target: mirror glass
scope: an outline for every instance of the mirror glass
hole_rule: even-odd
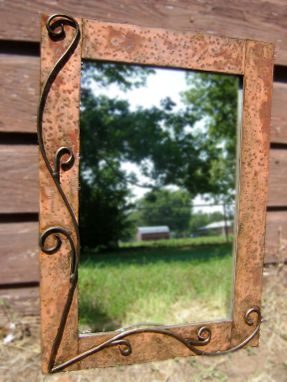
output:
[[[111,63],[84,61],[82,67],[81,95],[80,214],[81,258],[79,269],[79,327],[81,332],[99,332],[137,326],[173,325],[229,318],[233,291],[233,264],[236,199],[237,145],[239,141],[241,118],[240,78],[236,76],[173,69]]]

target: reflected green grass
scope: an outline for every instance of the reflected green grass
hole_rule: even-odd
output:
[[[79,310],[80,330],[105,331],[141,322],[147,322],[159,324],[179,324],[187,322],[223,318],[228,315],[231,302],[232,280],[232,244],[219,242],[195,244],[178,242],[177,247],[170,239],[167,244],[156,242],[156,245],[139,245],[129,246],[113,252],[97,253],[86,253],[82,255],[79,271]]]

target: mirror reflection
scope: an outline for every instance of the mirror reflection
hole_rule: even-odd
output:
[[[235,76],[161,68],[156,68],[110,63],[85,61],[82,66],[81,103],[80,214],[81,259],[79,269],[79,327],[81,332],[93,332],[114,330],[135,325],[171,325],[225,318],[230,315],[233,277],[233,240],[236,187],[236,141],[241,107],[239,85],[240,79]]]

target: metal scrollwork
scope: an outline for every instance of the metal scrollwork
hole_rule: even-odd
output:
[[[259,307],[252,307],[245,313],[244,318],[246,324],[250,326],[254,326],[254,328],[250,335],[242,341],[239,344],[224,351],[208,352],[197,348],[209,344],[211,340],[211,331],[207,326],[199,327],[196,334],[198,339],[186,339],[170,330],[162,328],[146,328],[126,330],[121,333],[117,334],[109,339],[98,345],[93,347],[60,365],[55,366],[52,371],[55,372],[60,371],[73,364],[106,348],[113,346],[118,346],[120,351],[123,356],[129,356],[132,352],[132,346],[130,340],[126,338],[141,333],[155,333],[161,335],[168,336],[173,338],[184,345],[192,352],[197,355],[214,356],[226,354],[236,351],[242,348],[250,342],[255,337],[259,330],[261,321],[262,319]],[[256,317],[256,319],[252,318],[253,313]]]
[[[77,273],[77,255],[75,246],[71,234],[65,229],[61,227],[50,227],[45,231],[41,234],[39,243],[41,250],[45,253],[50,255],[55,253],[61,248],[62,242],[61,236],[63,235],[68,240],[71,250],[70,256],[71,260],[70,280],[72,283]],[[46,241],[49,236],[54,240],[55,244],[49,247],[46,246]]]
[[[255,337],[259,330],[262,317],[259,307],[252,307],[245,313],[244,318],[246,325],[255,327],[250,335],[237,345],[224,351],[216,352],[209,352],[199,349],[210,343],[212,336],[210,328],[206,326],[199,327],[196,333],[196,338],[184,338],[171,329],[160,327],[150,327],[126,329],[117,333],[102,343],[97,345],[56,366],[56,357],[62,338],[68,315],[77,283],[77,278],[79,255],[79,230],[77,220],[74,211],[61,186],[60,172],[69,170],[74,165],[74,155],[72,149],[64,146],[59,148],[55,154],[52,167],[46,153],[42,132],[43,115],[48,95],[52,84],[60,71],[74,51],[78,43],[80,36],[80,29],[76,20],[69,16],[58,14],[52,16],[47,20],[46,27],[50,38],[54,40],[65,38],[65,25],[74,28],[75,32],[72,40],[66,50],[58,60],[51,71],[43,87],[38,110],[37,129],[39,148],[46,166],[68,211],[72,221],[73,227],[73,232],[69,232],[66,228],[58,226],[49,227],[41,234],[39,244],[42,251],[48,255],[53,255],[61,248],[63,237],[68,241],[70,248],[71,265],[70,272],[70,286],[57,332],[56,336],[53,342],[48,368],[51,373],[60,371],[71,365],[76,363],[89,356],[109,347],[118,347],[121,355],[126,357],[132,354],[133,350],[130,338],[134,335],[142,333],[152,333],[170,337],[179,342],[195,354],[200,355],[212,356],[232,352],[237,350],[243,347]]]
[[[66,171],[72,167],[74,163],[75,158],[71,148],[65,147],[60,147],[57,151],[55,155],[54,164],[53,176],[60,184],[60,171],[61,167],[64,171]],[[62,157],[66,155],[68,155],[68,157],[65,161],[61,162]]]
[[[75,19],[65,15],[58,14],[50,16],[46,23],[46,28],[51,39],[57,40],[65,37],[65,25],[74,28],[75,32],[72,40],[67,48],[55,64],[48,76],[44,84],[39,103],[37,119],[37,131],[39,148],[46,166],[68,211],[72,221],[73,227],[73,232],[69,232],[66,228],[58,226],[48,227],[40,236],[39,244],[42,251],[50,256],[60,250],[62,243],[62,238],[65,237],[69,244],[70,248],[71,265],[70,270],[70,284],[67,297],[57,332],[56,336],[53,342],[48,368],[50,372],[54,372],[55,361],[62,338],[68,315],[77,283],[77,276],[79,256],[79,232],[77,219],[72,207],[65,194],[61,186],[60,171],[66,171],[72,167],[74,162],[74,155],[71,148],[63,146],[56,151],[52,166],[48,158],[46,151],[42,133],[43,115],[48,95],[54,81],[60,71],[73,53],[79,41],[80,35],[80,30],[79,25]],[[48,240],[54,244],[47,246]]]

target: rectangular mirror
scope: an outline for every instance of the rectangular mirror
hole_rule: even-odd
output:
[[[107,331],[130,327],[185,324],[198,321],[229,318],[231,313],[233,285],[233,249],[236,188],[236,143],[241,127],[242,98],[240,96],[240,77],[229,75],[133,65],[85,61],[82,66],[80,142],[80,234],[82,250],[79,271],[79,331],[84,332]]]
[[[212,356],[232,352],[248,345],[257,346],[261,321],[261,297],[267,191],[269,142],[273,57],[273,45],[263,42],[128,25],[113,24],[63,15],[42,17],[41,68],[41,92],[38,111],[37,128],[39,146],[40,210],[40,268],[42,367],[44,373],[147,362],[183,356],[200,355]]]

